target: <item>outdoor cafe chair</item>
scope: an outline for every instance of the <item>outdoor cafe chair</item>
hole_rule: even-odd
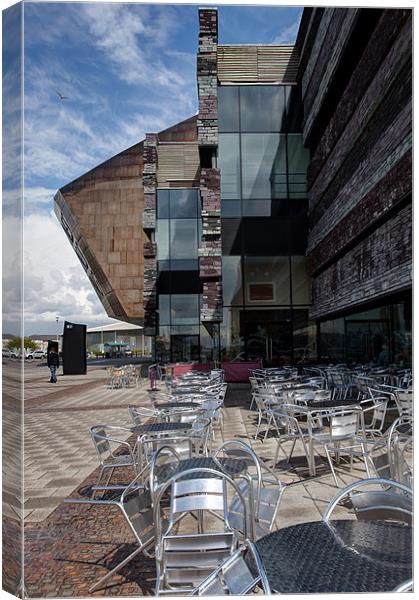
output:
[[[360,401],[360,405],[363,411],[364,425],[364,431],[366,438],[366,442],[370,439],[374,440],[382,436],[384,432],[387,410],[388,399],[383,396],[381,397],[375,396],[372,398]]]
[[[195,455],[195,449],[193,443],[193,438],[189,435],[172,435],[156,437],[158,436],[142,435],[138,441],[139,455],[139,463],[143,469],[147,467],[150,472],[156,455],[159,455],[160,463],[171,461],[173,454],[180,459],[188,459]]]
[[[128,486],[111,486],[110,488],[106,486],[98,487],[102,491],[114,494],[119,490],[122,490],[121,496],[110,499],[103,498],[99,499],[86,499],[70,498],[65,500],[66,503],[88,504],[107,507],[111,509],[115,507],[120,510],[136,540],[138,547],[89,588],[89,593],[101,588],[105,582],[132,560],[136,555],[142,552],[148,557],[153,557],[153,553],[151,547],[155,539],[154,514],[152,500],[150,492],[140,481],[144,479],[144,475],[141,471]]]
[[[241,440],[226,440],[214,453],[214,459],[218,461],[223,458],[234,458],[243,460],[247,465],[247,472],[238,477],[238,485],[245,499],[249,521],[248,529],[250,539],[255,540],[272,531],[285,487],[281,483],[275,473],[261,460],[250,446]],[[229,522],[238,530],[243,520],[241,500],[236,494],[229,504]]]
[[[397,390],[394,394],[396,402],[400,417],[410,419],[413,414],[413,390],[405,390],[401,391]]]
[[[271,590],[269,584],[263,565],[256,547],[250,540],[246,540],[235,552],[227,558],[196,588],[188,595],[193,596],[248,595],[255,591],[260,592],[261,590],[265,594],[271,594]],[[249,562],[251,565],[251,570],[249,567]]]
[[[156,525],[156,595],[165,594],[185,594],[191,592],[218,567],[221,562],[236,550],[240,542],[247,538],[247,522],[246,504],[241,492],[235,482],[225,473],[210,468],[195,468],[177,473],[163,485],[157,494],[154,509],[154,518]],[[240,497],[243,508],[243,523],[240,530],[235,530],[230,524],[228,518],[228,498],[229,488]],[[163,519],[168,509],[168,525]],[[169,509],[165,508],[167,500],[169,496]],[[185,519],[193,514],[196,518]]]
[[[279,407],[272,409],[273,420],[277,438],[277,447],[273,464],[274,469],[277,463],[280,449],[285,454],[286,462],[289,463],[293,454],[297,441],[301,442],[308,466],[311,470],[311,462],[306,436],[302,429],[299,421],[297,417],[304,413],[306,409],[292,404],[284,404]],[[286,453],[282,446],[289,442],[293,442],[289,454]]]
[[[152,422],[156,422],[159,416],[158,412],[154,409],[149,409],[144,407],[140,407],[133,405],[128,405],[128,410],[133,422],[136,426],[144,424],[144,422],[149,420]]]
[[[339,503],[345,505],[345,500],[349,500],[349,505],[353,510],[358,520],[388,520],[411,524],[413,513],[413,494],[411,489],[398,482],[384,478],[370,478],[358,481],[347,486],[336,494],[329,503],[324,512],[322,521],[329,522],[334,510]],[[366,490],[360,491],[360,488],[371,488]]]
[[[311,474],[316,475],[314,452],[314,446],[321,445],[325,451],[328,462],[331,469],[336,486],[339,487],[335,469],[330,455],[334,453],[339,461],[341,454],[349,454],[351,469],[354,456],[359,456],[363,458],[368,478],[369,476],[369,468],[363,428],[363,416],[362,409],[358,407],[342,407],[342,408],[310,410],[307,414],[307,419],[309,443],[309,452],[311,464]]]
[[[97,484],[100,483],[105,472],[109,472],[106,485],[108,485],[115,469],[131,467],[137,473],[138,467],[134,451],[128,441],[114,437],[119,433],[123,432],[126,434],[131,431],[127,428],[109,425],[98,425],[91,427],[90,432],[100,463],[100,474]],[[119,454],[120,449],[125,449],[125,454]],[[115,452],[119,449],[118,453]]]

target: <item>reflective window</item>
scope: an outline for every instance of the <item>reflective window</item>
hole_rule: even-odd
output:
[[[222,270],[223,292],[223,301],[224,305],[243,305],[242,275],[241,264],[241,256],[222,256]]]
[[[243,310],[241,307],[229,307],[223,309],[223,321],[220,327],[220,338],[221,360],[224,361],[235,361],[237,362],[245,360],[246,355],[245,350],[245,342],[244,331],[241,327],[241,319],[240,317]]]
[[[308,274],[306,256],[294,256],[291,258],[292,272],[292,298],[293,304],[311,304],[311,279]]]
[[[315,361],[317,357],[317,336],[316,325],[314,321],[308,320],[308,309],[293,309],[293,335],[294,361],[297,362]]]
[[[275,184],[277,174],[274,169],[274,164],[279,148],[279,134],[272,133],[270,134],[244,134],[241,136],[242,152],[242,180],[243,198],[247,199],[266,198],[271,198],[271,189]]]
[[[163,219],[161,220],[157,220],[156,224],[155,237],[155,241],[157,245],[157,260],[160,261],[167,260],[170,258],[169,237],[169,219]]]
[[[281,125],[283,120],[285,104],[284,97],[284,90],[283,86],[244,86],[240,88],[240,106],[241,128],[241,132],[277,132],[281,130]]]
[[[198,237],[197,224],[195,220],[183,219],[174,219],[170,221],[170,255],[172,260],[177,259],[190,259],[198,257]]]
[[[288,156],[289,192],[289,198],[303,198],[307,196],[306,174],[309,161],[309,150],[303,147],[302,134],[290,134],[287,136]]]
[[[244,257],[244,264],[245,288],[245,300],[246,304],[255,305],[260,304],[283,305],[290,304],[290,284],[289,257],[280,256],[278,257]]]
[[[199,197],[196,189],[170,189],[170,218],[175,219],[198,218],[198,205]]]
[[[158,298],[159,312],[159,325],[166,325],[170,324],[170,295],[160,294]]]
[[[169,190],[159,189],[157,192],[157,219],[167,219],[170,217],[169,210]]]
[[[218,164],[221,174],[221,195],[223,199],[237,199],[241,198],[240,185],[240,157],[239,134],[219,134],[219,153]]]
[[[220,132],[235,132],[239,131],[239,88],[236,86],[218,86],[218,126]]]
[[[195,324],[199,323],[199,296],[194,294],[171,294],[171,325],[182,325]]]

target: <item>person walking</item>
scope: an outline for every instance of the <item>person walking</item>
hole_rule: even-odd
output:
[[[59,367],[59,355],[57,351],[56,352],[54,348],[52,348],[48,354],[47,363],[48,366],[50,370],[51,375],[50,379],[50,383],[56,383],[57,379],[56,372]]]

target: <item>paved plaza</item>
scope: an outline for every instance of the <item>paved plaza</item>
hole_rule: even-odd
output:
[[[89,369],[87,375],[59,377],[57,385],[48,384],[48,369],[32,364],[25,372],[25,444],[24,467],[25,488],[24,505],[25,529],[25,583],[29,597],[86,596],[90,585],[111,569],[135,548],[135,540],[117,509],[62,503],[68,497],[87,497],[98,475],[96,454],[89,433],[90,426],[104,423],[130,425],[127,407],[130,403],[150,407],[147,391],[149,381],[144,381],[136,388],[111,390],[106,387],[106,368],[98,366]],[[317,457],[319,479],[308,479],[308,469],[298,446],[289,465],[281,454],[276,469],[282,482],[288,484],[275,522],[278,528],[302,522],[320,520],[326,504],[337,491],[327,466],[321,458]],[[223,432],[216,431],[215,448],[225,440],[239,438],[251,444],[261,458],[271,465],[276,448],[276,440],[270,436],[263,442],[264,427],[258,440],[254,440],[257,413],[249,411],[250,398],[249,385],[230,385],[226,400]],[[139,555],[108,583],[108,587],[94,595],[125,595],[154,594],[154,560]],[[342,473],[342,482],[348,483],[365,475],[357,462],[352,473]],[[17,526],[11,517],[16,516],[13,507],[9,506],[5,510],[6,527]],[[127,482],[130,476],[125,473],[115,476],[114,481]]]

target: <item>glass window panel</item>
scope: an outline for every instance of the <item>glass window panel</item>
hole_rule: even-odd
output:
[[[161,271],[169,271],[171,267],[170,266],[170,260],[162,260],[158,261],[158,270]]]
[[[159,326],[158,336],[156,336],[155,345],[156,358],[159,362],[163,363],[167,363],[171,361],[170,352],[170,326]]]
[[[171,219],[198,218],[198,193],[196,189],[176,189],[178,190],[170,189],[170,215]]]
[[[169,214],[169,190],[157,190],[157,219],[168,219],[170,215]]]
[[[240,159],[239,134],[219,134],[219,149],[218,166],[221,172],[221,195],[222,199],[237,199],[241,198],[240,185]]]
[[[218,358],[218,348],[217,344],[214,349],[214,340],[216,343],[216,337],[212,338],[204,326],[201,326],[200,329],[201,362],[203,363],[212,361],[214,358]]]
[[[285,105],[284,98],[284,90],[282,86],[244,86],[240,88],[240,105],[241,127],[241,132],[276,132],[280,131],[284,114]]]
[[[412,325],[411,302],[404,302],[406,303],[395,304],[393,307],[394,332],[393,330],[394,352],[394,363],[400,367],[407,367],[412,365]]]
[[[276,186],[282,183],[281,177],[286,171],[286,160],[284,163],[285,155],[283,149],[283,137],[278,134],[272,133],[270,134],[243,134],[241,138],[242,140],[242,181],[243,199],[249,199],[262,198],[266,199],[277,195]]]
[[[224,361],[232,361],[239,362],[245,360],[245,349],[244,326],[241,316],[243,313],[243,307],[229,307],[223,309],[223,321],[220,327],[220,338],[221,360]]]
[[[221,217],[241,217],[241,200],[227,200],[223,199],[221,205]]]
[[[198,295],[192,294],[184,294],[174,295],[171,296],[171,321],[172,325],[186,325],[199,323],[199,299]]]
[[[222,270],[223,292],[223,305],[242,305],[243,303],[242,281],[241,258],[240,256],[222,256]]]
[[[238,90],[238,86],[218,86],[218,124],[220,132],[239,132],[239,111]]]
[[[155,241],[157,245],[157,261],[166,260],[170,258],[169,243],[169,222],[168,218],[163,220],[157,220],[156,225],[155,237]]]
[[[198,260],[171,260],[170,265],[170,269],[173,271],[194,271],[199,269],[199,264]]]
[[[272,202],[269,198],[269,200],[257,199],[259,200],[243,200],[242,203],[243,216],[272,216]]]
[[[292,270],[292,300],[293,304],[310,304],[311,300],[311,281],[308,273],[306,257],[304,256],[294,256],[291,258]]]
[[[288,154],[289,188],[289,193],[290,197],[303,198],[307,196],[306,174],[309,161],[309,150],[303,147],[302,134],[290,134],[287,136]]]
[[[308,309],[293,309],[293,333],[294,361],[297,363],[301,363],[313,361],[317,360],[317,344],[316,325],[314,321],[308,320]]]
[[[170,253],[172,259],[190,259],[197,258],[198,239],[197,224],[196,220],[180,219],[175,219],[170,221]]]
[[[345,351],[345,323],[343,318],[327,321],[320,323],[320,360],[325,361],[331,361],[335,362],[344,360]]]
[[[170,295],[162,294],[158,296],[159,310],[159,325],[166,325],[170,324]]]
[[[261,304],[276,304],[283,305],[290,304],[290,289],[289,260],[288,256],[280,257],[245,257],[244,261],[245,287],[245,300],[246,304],[254,305]]]

